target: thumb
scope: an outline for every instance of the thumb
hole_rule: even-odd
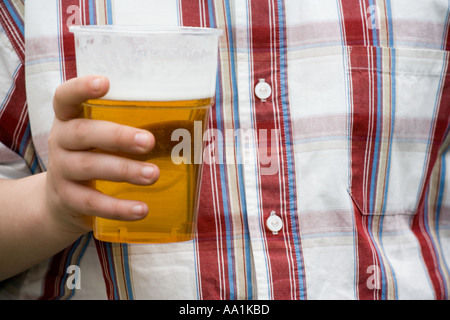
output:
[[[81,105],[81,103],[89,99],[99,98],[105,95],[109,89],[109,82],[106,77],[93,75],[91,76],[87,76],[70,79],[56,88],[53,100],[53,105],[55,116],[59,119],[64,121],[79,117],[83,111]]]

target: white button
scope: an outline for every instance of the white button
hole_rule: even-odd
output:
[[[275,214],[275,211],[272,211],[266,221],[266,225],[269,230],[272,231],[273,234],[277,234],[282,228],[283,227],[283,223],[281,219],[278,215]]]
[[[267,98],[271,95],[272,89],[271,91],[271,86],[263,79],[259,79],[259,81],[255,88],[255,94],[261,101],[265,102]]]

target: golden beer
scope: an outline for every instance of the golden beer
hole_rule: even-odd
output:
[[[123,182],[93,181],[93,186],[103,193],[121,199],[144,201],[149,206],[149,212],[147,218],[137,221],[118,221],[95,217],[93,229],[95,238],[105,241],[128,243],[158,243],[186,241],[192,239],[196,228],[196,217],[199,180],[202,166],[203,136],[210,108],[215,95],[218,70],[219,39],[222,33],[221,29],[177,26],[90,25],[86,26],[70,26],[69,30],[73,32],[76,55],[77,76],[100,75],[109,79],[109,91],[100,100],[89,100],[84,103],[85,118],[104,120],[148,130],[155,136],[155,148],[146,155],[116,154],[121,156],[152,163],[159,167],[160,177],[152,186],[139,186]]]
[[[196,218],[199,179],[201,174],[201,161],[195,161],[194,157],[198,152],[195,145],[199,143],[202,151],[202,136],[206,126],[210,108],[213,102],[212,98],[185,101],[134,101],[88,100],[84,105],[84,118],[111,121],[117,123],[149,130],[155,136],[155,148],[146,155],[116,154],[121,156],[152,163],[158,166],[160,173],[159,179],[151,186],[137,186],[125,182],[93,181],[93,186],[103,193],[117,198],[142,201],[148,205],[149,211],[147,218],[137,221],[119,221],[95,217],[93,226],[94,236],[100,240],[112,242],[142,243],[147,242],[155,243],[176,242],[189,240],[193,238]],[[172,150],[182,141],[176,139],[173,141],[172,133],[179,128],[190,136],[190,150],[186,154],[191,155],[190,159],[184,158],[182,151],[179,158],[174,159]],[[198,127],[201,129],[200,140],[194,140],[199,137]]]

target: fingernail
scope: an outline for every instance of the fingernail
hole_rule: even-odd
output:
[[[148,145],[149,141],[149,136],[147,134],[143,133],[139,133],[135,135],[135,142],[138,146],[142,147],[146,147]]]
[[[139,205],[134,205],[131,210],[133,214],[140,216],[144,215],[146,211],[145,212],[145,207],[143,205],[137,204]]]
[[[154,170],[152,166],[147,166],[149,165],[142,167],[141,172],[142,176],[146,178],[146,179],[150,179],[153,178],[153,174]]]
[[[90,84],[92,90],[95,91],[100,91],[101,87],[101,79],[99,78],[95,78],[97,79],[92,80]]]

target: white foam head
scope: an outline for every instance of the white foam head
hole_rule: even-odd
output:
[[[221,31],[217,29],[203,28],[169,27],[160,28],[136,26],[75,26],[70,28],[75,37],[75,41],[78,77],[93,74],[102,75],[108,77],[110,82],[110,90],[103,99],[149,101],[188,100],[214,97],[217,68],[218,41]]]

